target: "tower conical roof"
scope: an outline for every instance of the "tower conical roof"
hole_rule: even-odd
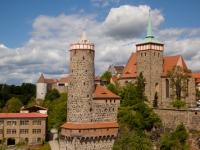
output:
[[[153,43],[162,44],[162,43],[155,39],[153,35],[152,28],[151,20],[150,13],[150,9],[149,12],[149,18],[147,32],[146,38],[139,43],[138,44]]]
[[[89,42],[88,38],[87,37],[87,36],[85,29],[82,35],[82,37],[80,41],[81,42]]]
[[[38,83],[46,83],[46,81],[42,73],[40,77],[37,82]]]

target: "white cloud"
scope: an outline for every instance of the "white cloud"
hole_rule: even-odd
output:
[[[110,11],[110,12],[102,26],[104,32],[110,36],[117,38],[115,39],[127,38],[140,37],[143,32],[144,34],[144,30],[147,26],[148,19],[148,15],[150,8],[151,7],[144,5],[140,5],[139,7],[133,6],[125,5],[118,8],[112,8]],[[151,15],[153,28],[155,30],[163,23],[164,19],[160,11],[156,9],[151,11]]]
[[[91,5],[95,7],[103,7],[101,8],[106,7],[110,5],[110,3],[117,4],[121,1],[119,0],[89,0],[91,1]]]
[[[59,79],[64,76],[68,76],[69,56],[69,46],[71,42],[79,41],[82,35],[83,30],[86,29],[87,35],[91,42],[95,43],[95,61],[96,75],[102,75],[105,70],[107,70],[110,64],[121,65],[125,65],[127,62],[132,52],[135,52],[135,44],[144,38],[142,35],[146,34],[146,30],[148,21],[148,12],[150,8],[149,6],[143,5],[137,7],[125,5],[118,8],[111,9],[104,22],[100,22],[96,21],[96,15],[92,14],[80,14],[68,15],[62,14],[56,17],[42,15],[37,17],[32,24],[33,28],[31,32],[32,37],[26,42],[24,46],[17,49],[10,49],[0,43],[0,83],[16,84],[20,84],[23,82],[29,82],[36,83],[41,73],[42,73],[48,78],[55,77]],[[159,40],[165,44],[165,55],[171,55],[182,54],[186,60],[188,67],[195,71],[199,70],[199,66],[198,62],[200,58],[200,53],[198,49],[200,41],[200,28],[192,29],[183,28],[181,29],[169,29],[159,30],[160,26],[164,20],[160,10],[156,9],[151,11],[151,15],[153,26],[155,33],[155,38]],[[93,0],[93,2],[98,2],[98,0]]]

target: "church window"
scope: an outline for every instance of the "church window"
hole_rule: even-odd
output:
[[[142,54],[141,52],[141,56],[142,58]]]
[[[165,80],[166,84],[166,98],[169,98],[169,80],[167,79]]]

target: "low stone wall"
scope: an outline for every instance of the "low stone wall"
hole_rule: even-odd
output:
[[[199,130],[200,132],[200,109],[196,108],[196,109],[187,110],[173,109],[159,109],[153,108],[154,112],[158,114],[158,115],[162,120],[162,122],[165,128],[174,129],[181,123],[183,123],[187,130]]]

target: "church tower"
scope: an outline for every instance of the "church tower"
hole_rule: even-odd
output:
[[[142,72],[144,77],[146,80],[145,92],[149,102],[151,106],[153,103],[155,93],[157,92],[158,96],[158,99],[161,99],[161,92],[162,94],[161,87],[161,76],[163,72],[163,58],[164,44],[163,44],[154,38],[152,31],[151,20],[150,15],[150,11],[149,14],[149,19],[147,33],[146,38],[143,40],[138,44],[136,44],[136,49],[137,69],[137,76]]]

